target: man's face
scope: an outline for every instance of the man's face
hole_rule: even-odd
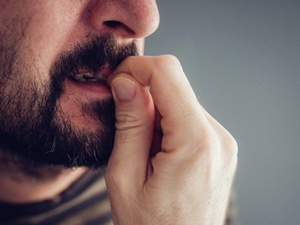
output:
[[[107,163],[113,145],[114,135],[114,106],[110,90],[106,83],[106,78],[126,56],[142,54],[143,46],[143,38],[151,34],[157,28],[159,18],[155,0],[142,0],[138,2],[131,0],[79,0],[72,1],[66,0],[0,0],[0,119],[0,148],[21,155],[31,162],[53,165],[98,167]]]

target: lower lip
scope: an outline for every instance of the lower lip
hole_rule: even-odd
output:
[[[69,79],[66,79],[66,86],[67,88],[70,87],[70,89],[77,91],[78,89],[78,92],[83,94],[95,95],[98,97],[104,97],[111,96],[111,89],[106,85],[102,83],[97,83],[89,82],[83,83],[85,82],[79,82],[73,81]]]

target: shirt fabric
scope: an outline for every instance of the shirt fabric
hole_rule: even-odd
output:
[[[55,198],[53,199],[37,203],[23,204],[14,204],[0,203],[0,225],[79,225],[113,225],[109,200],[103,175],[103,171],[97,171],[91,170],[87,172],[78,180],[65,191]],[[235,220],[235,215],[232,204],[229,204],[229,206],[227,214],[226,225],[236,225]]]

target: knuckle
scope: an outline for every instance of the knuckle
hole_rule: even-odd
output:
[[[115,126],[117,131],[122,131],[140,128],[144,128],[145,129],[150,127],[153,126],[153,121],[152,117],[148,117],[142,114],[134,114],[118,111],[120,112],[116,112],[116,121]]]
[[[231,134],[226,131],[224,135],[224,133],[218,133],[212,130],[201,133],[203,137],[199,138],[200,142],[198,142],[199,146],[196,158],[200,158],[204,156],[206,157],[209,162],[213,164],[216,163],[220,165],[222,168],[222,165],[229,168],[233,166],[233,167],[237,164],[238,150],[238,145],[236,141]]]
[[[171,66],[174,67],[181,67],[181,64],[179,60],[176,56],[172,55],[162,55],[154,58],[154,63],[157,69],[158,68],[162,68]]]
[[[223,163],[224,168],[228,168],[229,169],[235,167],[236,167],[238,156],[238,146],[236,141],[232,135],[226,130],[225,129],[224,133],[219,136],[219,140],[220,144],[219,143],[220,148],[220,152]]]
[[[213,129],[215,134],[215,139],[219,140],[218,141],[214,141],[219,143],[218,145],[221,152],[219,152],[223,155],[223,159],[226,164],[230,165],[232,162],[234,165],[237,160],[238,149],[238,145],[237,142],[230,132],[218,123],[216,124],[215,124]]]
[[[234,137],[230,135],[230,136],[226,138],[224,146],[226,151],[225,151],[227,155],[227,159],[231,162],[233,163],[237,161],[238,153],[238,146],[237,141],[233,138]]]
[[[111,190],[118,193],[125,192],[128,186],[128,181],[126,178],[126,174],[124,174],[125,169],[118,168],[118,166],[114,165],[114,168],[107,169],[105,172],[104,177],[109,190]]]
[[[116,128],[119,130],[124,130],[129,129],[136,126],[139,123],[140,119],[136,114],[132,114],[125,111],[120,111],[116,112]]]

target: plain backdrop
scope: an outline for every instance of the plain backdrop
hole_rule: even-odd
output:
[[[158,0],[161,16],[161,24],[157,32],[146,40],[146,55],[173,54],[179,58],[190,81],[201,102],[207,110],[231,132],[238,142],[239,146],[239,164],[236,183],[238,202],[239,219],[243,225],[300,225],[300,85],[300,0],[191,0]]]

